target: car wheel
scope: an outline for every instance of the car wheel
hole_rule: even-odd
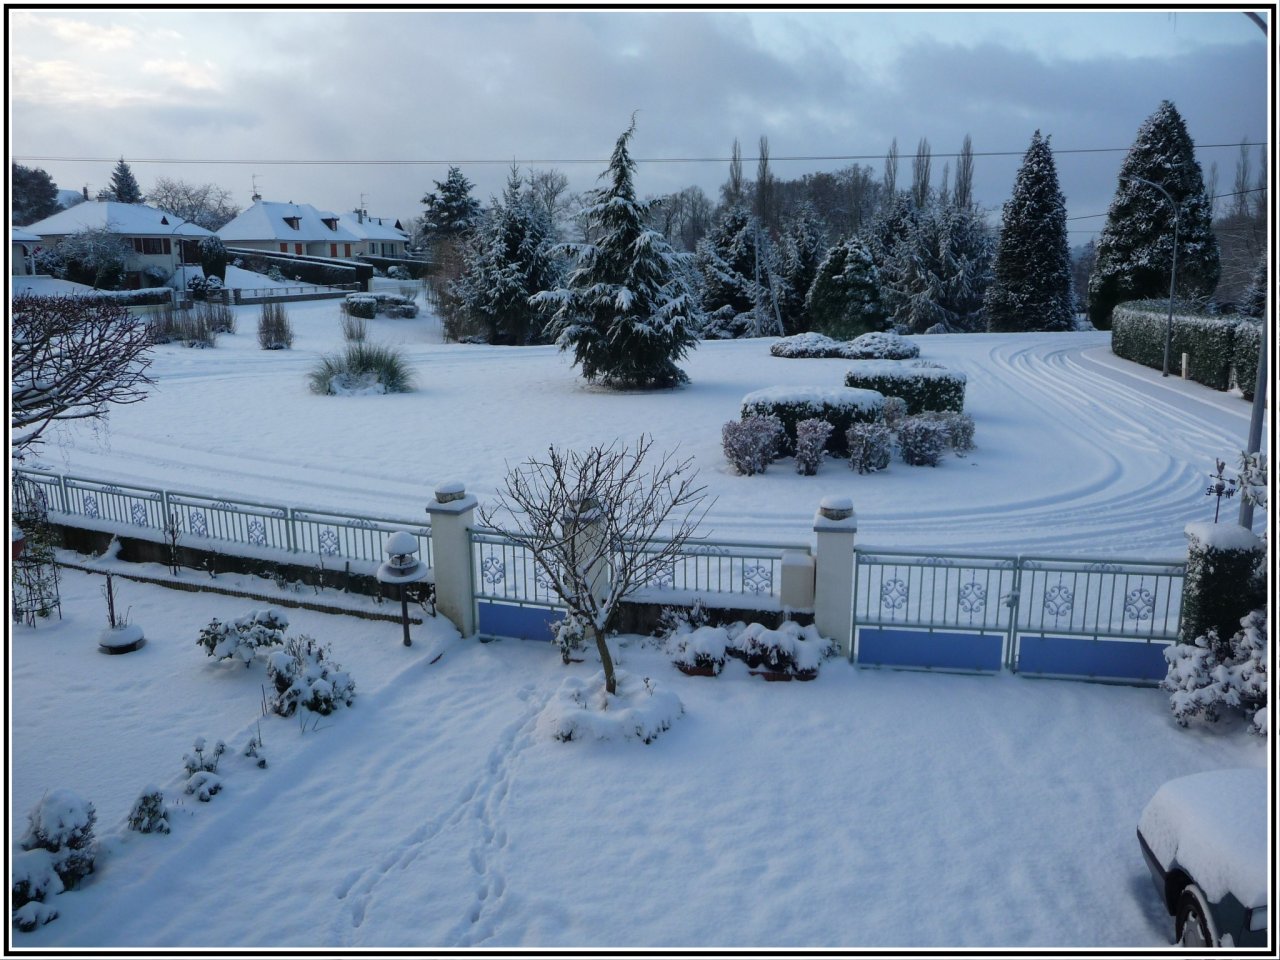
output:
[[[1178,942],[1183,948],[1199,948],[1218,946],[1212,918],[1202,892],[1198,886],[1192,884],[1184,889],[1179,899],[1176,924],[1176,933]]]

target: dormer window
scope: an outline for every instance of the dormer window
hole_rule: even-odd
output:
[[[166,216],[162,216],[160,223],[163,225],[169,225],[169,222]]]
[[[285,223],[294,230],[300,230],[300,218],[296,216],[283,217]]]
[[[322,221],[330,230],[337,231],[337,218],[322,218]]]

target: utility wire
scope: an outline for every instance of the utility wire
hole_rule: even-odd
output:
[[[1206,199],[1213,200],[1261,192],[1265,191],[1267,187],[1258,187],[1240,191],[1236,191],[1228,193],[1218,194]],[[1108,216],[1108,212],[1075,216],[1064,218],[1068,221],[1073,221],[1103,217]]]

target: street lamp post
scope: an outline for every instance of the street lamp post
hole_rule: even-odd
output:
[[[1164,352],[1162,377],[1169,377],[1174,301],[1175,292],[1179,225],[1179,212],[1177,204],[1167,190],[1161,185],[1141,177],[1126,175],[1125,179],[1143,183],[1160,191],[1169,202],[1173,210],[1174,222],[1173,254],[1172,259],[1169,295],[1169,303]]]

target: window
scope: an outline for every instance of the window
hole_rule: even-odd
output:
[[[132,238],[132,242],[135,252],[144,255],[158,255],[170,253],[170,241],[166,238],[142,237],[144,238]]]
[[[337,222],[336,218],[322,218],[322,222],[331,230],[336,231],[337,227]]]
[[[303,254],[303,243],[295,243],[295,253],[299,255]]]
[[[337,243],[330,243],[330,257],[337,257]]]
[[[288,252],[288,242],[280,242],[279,246],[280,252]]]
[[[295,230],[300,230],[300,218],[295,216],[290,217],[284,217],[284,222],[291,228]]]

